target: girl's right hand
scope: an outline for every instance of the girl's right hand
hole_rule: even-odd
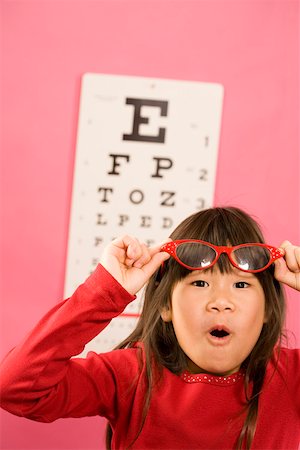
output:
[[[134,237],[126,235],[112,241],[104,250],[100,260],[101,265],[131,294],[135,295],[144,285],[153,273],[158,269],[162,262],[168,259],[170,255],[164,252],[160,252],[161,245],[154,247],[147,247],[145,243],[141,243]]]

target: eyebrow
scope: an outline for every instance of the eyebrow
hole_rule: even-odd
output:
[[[257,278],[254,273],[242,271],[234,267],[229,271],[223,271],[222,275],[232,275],[240,277],[249,278],[247,279]],[[190,271],[186,276],[187,277],[197,276],[206,275],[210,273],[213,273],[214,269],[214,266],[207,269],[195,270]]]

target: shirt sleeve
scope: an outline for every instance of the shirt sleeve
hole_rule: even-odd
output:
[[[116,387],[115,373],[110,363],[110,359],[100,355],[92,354],[84,359],[72,357],[81,353],[86,343],[96,336],[108,325],[112,318],[118,316],[135,297],[129,293],[99,264],[92,275],[80,286],[70,298],[58,304],[43,317],[24,341],[10,352],[3,361],[0,367],[1,391],[1,407],[14,414],[43,422],[49,422],[61,417],[79,417],[99,414],[109,418],[113,413],[108,404],[113,404]]]

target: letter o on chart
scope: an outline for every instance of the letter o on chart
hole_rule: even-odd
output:
[[[144,199],[144,195],[142,191],[138,190],[132,190],[129,196],[130,201],[135,204],[138,204],[142,203]]]

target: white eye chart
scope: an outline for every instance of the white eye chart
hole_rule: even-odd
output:
[[[138,77],[96,74],[84,74],[82,81],[69,236],[65,285],[65,298],[69,297],[96,267],[103,249],[112,239],[127,233],[150,245],[157,244],[167,238],[176,226],[189,215],[201,209],[212,206],[214,193],[223,97],[223,86],[219,84]],[[90,350],[98,352],[110,350],[128,335],[134,327],[141,309],[142,293],[138,293],[136,300],[98,336],[87,344],[82,356]]]

